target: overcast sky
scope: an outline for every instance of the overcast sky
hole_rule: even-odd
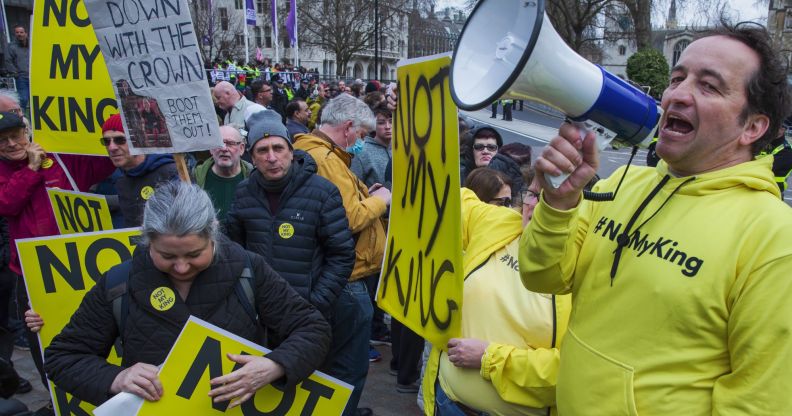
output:
[[[735,21],[742,21],[746,20],[759,21],[764,24],[766,22],[767,12],[768,9],[766,4],[759,7],[754,7],[755,0],[728,0],[729,7],[735,12]],[[460,6],[465,4],[466,0],[439,0],[438,3],[441,9],[447,6]],[[666,13],[653,17],[653,25],[657,26],[662,24]],[[678,19],[680,24],[686,24],[683,17],[678,11]],[[662,0],[665,4],[669,4],[669,0]],[[677,0],[678,8],[682,1]],[[499,1],[497,0],[488,0],[491,1]],[[663,8],[667,9],[668,5]]]

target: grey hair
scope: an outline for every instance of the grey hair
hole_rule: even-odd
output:
[[[230,132],[233,136],[235,138],[239,141],[240,141],[244,142],[244,138],[240,132],[236,127],[229,125],[222,125],[223,126],[220,126],[221,137],[223,132]]]
[[[1,89],[0,90],[0,97],[4,97],[9,99],[13,101],[18,105],[19,105],[19,96],[17,92],[7,89],[3,88]]]
[[[327,124],[331,126],[338,126],[347,121],[352,121],[354,128],[364,127],[367,131],[372,131],[376,129],[376,119],[370,108],[362,101],[347,94],[340,94],[332,99],[322,108],[321,121],[322,124]]]
[[[219,226],[211,199],[206,192],[197,185],[180,182],[168,182],[159,186],[147,202],[145,206],[143,219],[141,245],[147,245],[154,239],[162,235],[183,236],[194,234],[216,241],[219,231]]]

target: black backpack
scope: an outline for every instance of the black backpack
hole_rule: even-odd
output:
[[[112,302],[113,313],[119,334],[116,344],[116,348],[119,356],[122,356],[123,343],[121,340],[121,336],[124,332],[125,325],[129,310],[129,304],[128,281],[131,270],[131,265],[132,259],[123,262],[109,270],[106,274],[105,296],[108,301]],[[235,285],[235,292],[241,303],[245,311],[254,322],[258,322],[258,314],[255,305],[255,296],[253,288],[253,273],[249,255],[245,255],[245,259],[246,263]]]

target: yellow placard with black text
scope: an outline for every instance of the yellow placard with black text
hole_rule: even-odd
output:
[[[240,365],[227,359],[227,353],[264,356],[268,351],[264,348],[195,317],[190,317],[161,368],[159,375],[165,393],[158,402],[144,401],[136,415],[143,416],[187,414],[192,415],[269,415],[276,416],[321,415],[326,416],[341,415],[352,392],[351,385],[317,371],[295,387],[281,390],[270,384],[260,389],[253,398],[234,408],[228,409],[229,403],[213,403],[208,394],[210,387],[209,379],[233,372]]]
[[[125,260],[130,259],[135,245],[134,238],[140,235],[140,228],[127,229],[16,240],[24,278],[32,309],[42,317],[45,323],[38,335],[41,346],[43,351],[68,322],[87,292],[107,270]],[[89,414],[94,407],[73,397],[50,383],[50,392],[57,415]],[[113,350],[107,361],[119,365],[120,360]]]
[[[30,111],[34,140],[49,152],[94,155],[107,155],[106,150],[99,142],[103,122],[111,115],[119,111],[111,81],[84,3],[79,0],[38,0],[33,3],[33,20],[30,41],[31,54],[30,63]]]
[[[449,86],[450,54],[400,61],[397,66],[398,88],[398,105],[393,117],[392,164],[392,200],[384,262],[377,291],[377,302],[380,307],[412,330],[437,346],[444,347],[449,339],[461,335],[461,313],[463,289],[461,227],[460,172],[457,109],[451,97]]]
[[[47,188],[48,195],[53,208],[53,212],[61,234],[70,234],[113,230],[109,207],[105,196],[101,195],[50,188]]]

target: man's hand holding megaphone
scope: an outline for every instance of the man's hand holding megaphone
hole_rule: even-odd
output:
[[[541,155],[535,162],[536,175],[540,181],[542,189],[542,199],[550,206],[559,210],[568,210],[577,206],[582,198],[583,189],[595,175],[599,166],[599,154],[594,133],[590,131],[585,132],[585,137],[581,137],[581,129],[569,123],[563,123],[559,130],[559,135],[553,138],[543,150]],[[558,176],[565,172],[570,176],[557,188],[548,182],[546,175],[553,176]]]

